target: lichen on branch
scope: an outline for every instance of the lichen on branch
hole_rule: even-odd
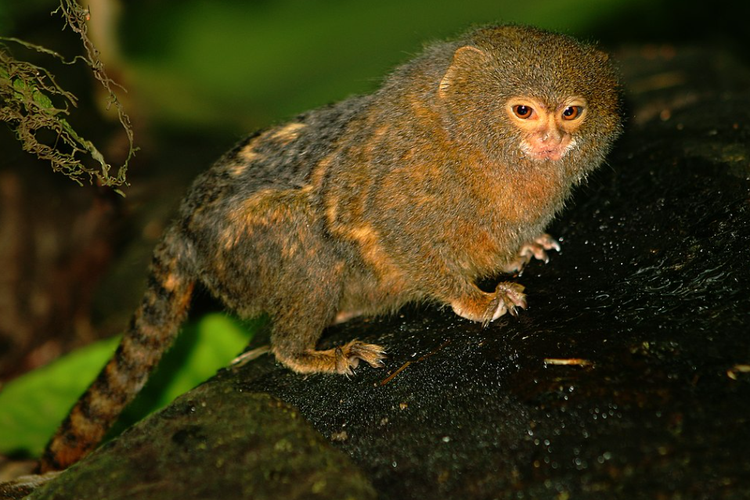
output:
[[[81,7],[73,0],[61,0],[61,4],[53,13],[60,13],[68,26],[81,37],[85,53],[69,61],[55,51],[13,38],[0,38],[0,120],[8,124],[14,131],[24,150],[36,155],[39,159],[50,161],[53,170],[60,172],[80,184],[88,177],[89,182],[96,181],[102,185],[112,187],[122,194],[118,187],[127,185],[126,178],[127,167],[136,150],[133,141],[133,133],[129,118],[112,88],[118,85],[107,76],[97,50],[87,36],[87,22],[90,16],[88,10]],[[120,122],[129,142],[128,155],[123,164],[114,170],[94,144],[77,133],[66,118],[77,103],[77,97],[59,86],[49,71],[33,64],[15,59],[6,44],[1,42],[12,42],[56,58],[67,64],[83,61],[87,65],[108,94],[108,106],[114,105],[117,110]],[[88,155],[96,162],[94,166],[89,166],[82,160]]]

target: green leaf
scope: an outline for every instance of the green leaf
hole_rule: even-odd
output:
[[[49,438],[74,402],[91,382],[104,364],[111,356],[119,342],[119,338],[112,338],[97,342],[77,350],[48,365],[28,373],[12,381],[3,387],[0,393],[0,454],[26,452],[38,455]]]
[[[250,323],[243,323],[236,319],[219,313],[213,313],[205,316],[197,322],[186,325],[174,346],[163,358],[156,372],[126,413],[128,420],[134,422],[151,412],[164,407],[178,396],[190,390],[214,375],[219,369],[228,365],[246,346],[253,331],[262,324],[262,320]]]
[[[92,344],[64,356],[52,363],[13,380],[0,390],[0,453],[39,456],[48,440],[77,399],[94,379],[99,371],[112,355],[119,341],[119,336]],[[126,411],[118,426],[120,430],[151,412],[166,405],[179,395],[191,389],[215,374],[218,369],[227,365],[246,345],[251,334],[262,324],[263,319],[252,323],[244,323],[221,314],[208,314],[196,322],[186,325],[179,335],[174,347],[164,356],[157,371],[139,396]]]

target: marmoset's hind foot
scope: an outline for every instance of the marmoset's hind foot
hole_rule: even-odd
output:
[[[385,356],[385,351],[381,346],[361,342],[356,339],[344,345],[323,351],[310,349],[306,350],[301,353],[291,354],[275,351],[277,360],[293,371],[300,373],[336,373],[351,376],[361,360],[376,368],[382,367]]]

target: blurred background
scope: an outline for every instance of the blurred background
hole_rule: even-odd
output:
[[[121,331],[141,294],[150,251],[193,177],[246,134],[305,110],[375,89],[389,69],[419,52],[424,43],[456,35],[473,25],[500,22],[531,24],[599,42],[613,52],[624,46],[641,45],[663,54],[682,44],[715,45],[734,53],[739,61],[748,62],[750,4],[745,2],[678,0],[494,0],[382,0],[375,2],[288,0],[90,0],[89,32],[109,75],[127,90],[117,92],[133,124],[138,152],[129,169],[125,198],[93,185],[78,186],[23,150],[8,127],[0,127],[0,382],[43,364],[72,348]],[[66,65],[7,41],[15,57],[51,69],[60,85],[80,98],[68,119],[80,134],[93,141],[113,165],[121,164],[128,145],[112,111],[106,109],[106,97],[84,64]],[[55,0],[0,1],[0,36],[15,37],[53,49],[71,59],[83,51],[79,37],[63,24]]]
[[[746,53],[748,8],[747,3],[656,0],[468,0],[460,2],[416,0],[383,0],[376,2],[281,0],[128,0],[91,0],[81,4],[91,9],[90,33],[108,69],[127,88],[130,111],[143,124],[165,130],[208,130],[212,134],[238,137],[249,130],[344,97],[372,90],[390,68],[419,51],[424,43],[449,37],[477,24],[504,22],[531,24],[595,40],[611,47],[629,43],[720,43]],[[61,18],[49,14],[56,6],[55,0],[0,2],[0,33],[45,45],[71,57],[79,50],[75,36],[62,30]]]

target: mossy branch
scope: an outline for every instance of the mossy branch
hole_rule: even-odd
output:
[[[34,154],[40,159],[50,161],[53,169],[62,173],[80,184],[87,177],[91,183],[95,178],[101,185],[113,187],[118,193],[123,194],[117,187],[127,185],[126,178],[127,167],[136,150],[133,141],[133,130],[128,116],[112,88],[118,85],[107,76],[97,51],[87,35],[88,10],[81,7],[72,0],[61,0],[61,5],[52,13],[60,13],[70,28],[81,37],[85,50],[85,55],[80,55],[69,61],[55,51],[13,38],[0,38],[4,42],[13,42],[54,57],[69,65],[81,60],[91,68],[93,74],[108,94],[108,107],[114,105],[118,112],[119,120],[129,141],[128,155],[122,166],[118,167],[114,175],[109,174],[112,168],[92,142],[80,136],[65,118],[77,103],[76,97],[58,85],[49,71],[28,62],[16,60],[6,45],[0,43],[0,119],[8,124],[14,131],[24,150]],[[98,167],[85,166],[80,156],[88,155],[97,162]],[[62,101],[58,108],[55,101]]]

